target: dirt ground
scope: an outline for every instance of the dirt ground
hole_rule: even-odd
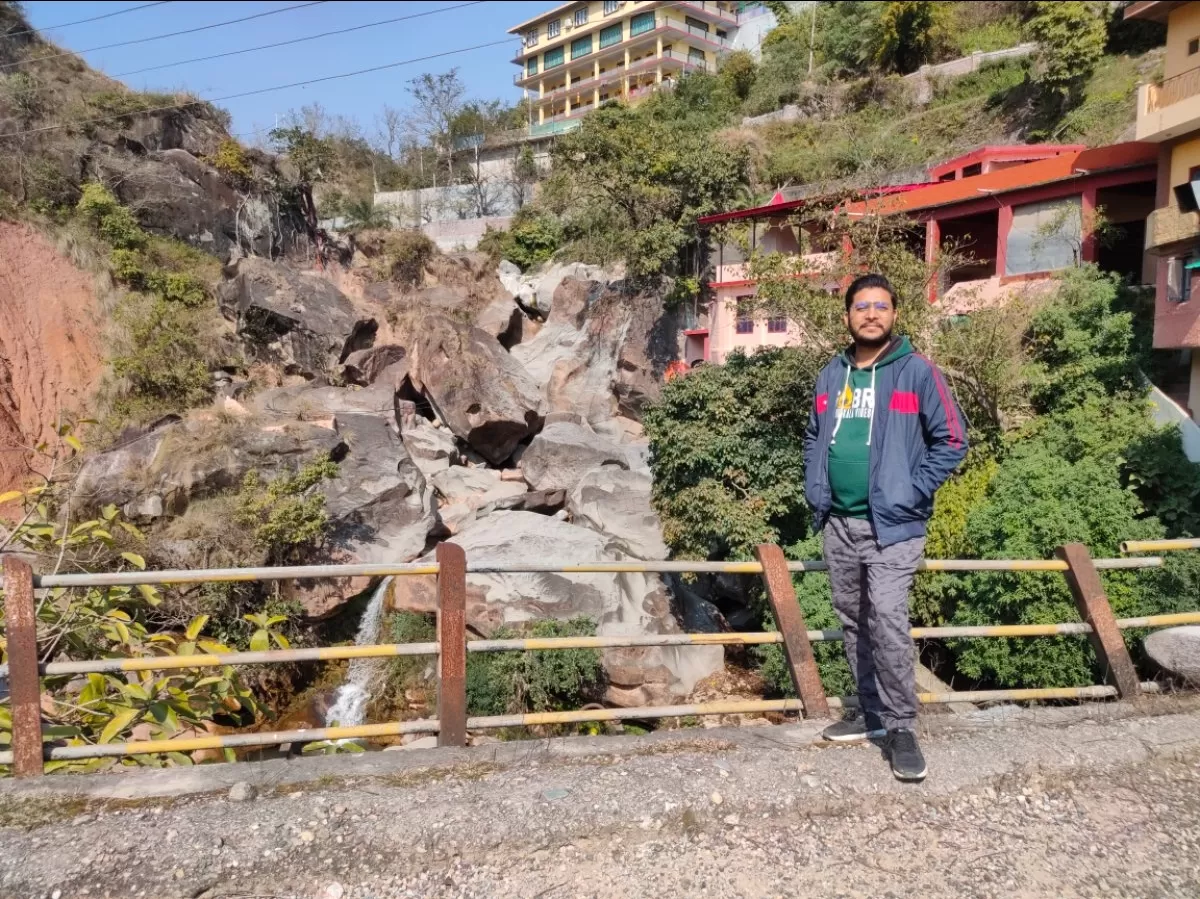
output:
[[[420,750],[90,777],[48,778],[43,786],[0,785],[0,898],[74,897],[235,899],[383,899],[387,897],[756,897],[1200,897],[1200,712],[1193,708],[1095,706],[1070,712],[1003,710],[930,718],[923,739],[932,774],[921,787],[896,783],[875,746],[825,747],[815,743],[813,724],[676,732],[660,739],[608,737],[451,750]]]

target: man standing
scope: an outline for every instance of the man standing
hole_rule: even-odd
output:
[[[896,294],[887,279],[875,273],[855,279],[845,294],[845,320],[854,344],[833,359],[817,377],[814,406],[804,438],[806,496],[823,535],[834,607],[844,626],[844,646],[861,705],[824,731],[825,739],[842,742],[883,737],[894,775],[905,781],[923,781],[927,769],[914,732],[917,710],[914,649],[910,634],[907,593],[924,550],[926,524],[932,513],[934,495],[968,452],[964,421],[940,371],[929,359],[915,353],[907,338],[892,336],[898,315]]]

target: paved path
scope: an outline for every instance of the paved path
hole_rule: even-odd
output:
[[[651,738],[605,738],[485,746],[449,753],[413,751],[107,776],[46,778],[37,788],[6,781],[0,788],[0,897],[272,899],[378,899],[386,897],[612,897],[994,897],[1200,897],[1200,705],[1163,699],[1138,708],[1099,704],[1081,709],[930,717],[923,726],[932,776],[919,788],[894,782],[876,747],[818,747],[811,724],[684,731]],[[240,779],[258,796],[233,802],[228,787]]]

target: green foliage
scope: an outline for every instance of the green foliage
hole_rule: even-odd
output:
[[[754,546],[764,541],[789,544],[807,536],[808,514],[803,493],[802,439],[808,416],[796,398],[809,396],[817,371],[825,360],[797,349],[770,349],[748,356],[734,352],[722,366],[703,367],[666,384],[660,402],[645,411],[644,424],[650,440],[654,473],[653,501],[663,521],[664,538],[676,557],[696,559],[751,559]]]
[[[551,258],[563,243],[563,228],[555,217],[546,213],[522,209],[515,217],[509,230],[488,229],[480,243],[480,249],[497,258],[507,259],[526,271]]]
[[[872,54],[871,40],[883,4],[856,0],[839,0],[839,2],[818,5],[819,46],[821,47],[826,71],[833,77],[844,77],[864,74]]]
[[[425,268],[429,261],[437,252],[436,244],[420,230],[399,230],[381,235],[379,244],[380,250],[373,262],[376,271],[382,276],[404,286],[414,286],[422,283]]]
[[[257,471],[251,471],[245,477],[237,499],[235,517],[238,524],[252,530],[254,542],[277,559],[283,559],[300,549],[318,542],[325,534],[328,523],[324,496],[312,490],[323,481],[337,476],[337,465],[327,456],[323,456],[303,467],[296,475],[281,475],[264,484]]]
[[[391,615],[387,628],[391,642],[399,644],[429,642],[433,642],[437,639],[436,616],[405,612],[396,612]],[[415,682],[431,662],[428,658],[417,656],[398,656],[389,662],[388,682],[392,693],[401,693]]]
[[[216,169],[226,176],[236,185],[245,188],[253,179],[254,174],[245,150],[234,138],[225,138],[221,142],[213,159],[213,164]]]
[[[296,167],[298,184],[310,186],[328,180],[335,175],[338,157],[333,142],[328,139],[321,138],[299,126],[272,129],[268,135],[277,151],[286,154],[290,162]]]
[[[341,211],[347,220],[345,230],[352,233],[369,229],[387,229],[391,227],[391,220],[386,210],[375,205],[372,199],[360,199],[345,204]]]
[[[578,255],[603,262],[618,256],[625,258],[630,276],[636,279],[673,273],[681,254],[696,235],[696,217],[731,207],[743,196],[749,173],[748,155],[743,148],[730,148],[679,117],[681,100],[645,103],[634,111],[620,106],[603,107],[585,118],[580,129],[560,137],[553,148],[554,169],[546,189],[550,211],[560,213],[566,238]]]
[[[950,36],[956,55],[966,56],[978,52],[991,52],[1015,47],[1021,43],[1023,36],[1021,24],[1018,18],[1013,15],[1003,18],[982,23],[974,27],[954,29]]]
[[[211,669],[88,675],[81,690],[75,677],[55,676],[43,678],[43,737],[73,746],[116,743],[131,740],[135,727],[146,730],[150,739],[168,739],[187,729],[235,716],[252,720],[261,711],[253,695],[241,683],[231,666],[215,671]],[[145,585],[138,587],[51,589],[37,605],[38,653],[43,660],[192,655],[198,652],[226,652],[229,648],[202,637],[208,616],[192,618],[182,633],[159,632],[154,625],[161,598],[157,590]],[[93,519],[77,522],[57,513],[67,499],[70,483],[59,480],[29,490],[3,494],[0,501],[22,503],[24,515],[11,531],[0,525],[3,543],[39,558],[61,560],[73,570],[145,569],[145,559],[135,551],[145,538],[110,504]],[[68,425],[58,430],[61,447],[57,454],[41,446],[57,467],[85,449]],[[190,756],[175,752],[121,760],[120,765],[192,764]],[[116,763],[112,760],[48,763],[46,770],[96,770]],[[12,715],[0,712],[0,744],[11,743]],[[6,646],[0,637],[0,661],[7,662]],[[4,604],[0,600],[0,634],[4,623]]]
[[[1028,372],[1031,401],[1038,412],[1048,412],[1080,404],[1089,396],[1129,396],[1139,389],[1138,356],[1134,342],[1133,313],[1119,309],[1120,280],[1114,275],[1104,275],[1091,266],[1065,272],[1061,277],[1056,301],[1035,315],[1029,335],[1030,363]]]
[[[740,100],[746,100],[755,84],[758,74],[758,67],[754,58],[748,51],[738,50],[731,53],[722,61],[719,74],[728,89]]]
[[[251,651],[264,651],[269,650],[272,642],[280,649],[287,649],[291,646],[288,638],[275,626],[288,622],[288,615],[272,615],[266,612],[245,614],[243,618],[255,628],[250,640],[249,646]]]
[[[203,404],[211,398],[211,380],[197,332],[197,322],[189,310],[159,297],[146,303],[124,302],[117,309],[113,318],[128,332],[129,348],[112,356],[111,361],[114,373],[128,382],[129,392],[114,403],[114,412],[121,417],[138,418],[166,409],[183,409]]]
[[[476,715],[495,715],[511,713],[576,709],[593,698],[601,683],[602,672],[599,652],[591,649],[557,650],[468,654],[466,691],[468,711]],[[524,636],[538,638],[595,635],[595,622],[583,616],[564,621],[546,619],[533,622]],[[492,636],[496,639],[512,639],[523,635],[511,628],[500,628]]]
[[[1096,4],[1082,0],[1038,0],[1034,5],[1035,13],[1027,24],[1028,33],[1039,43],[1039,71],[1035,80],[1043,92],[1045,101],[1054,108],[1064,110],[1074,105],[1104,52],[1107,36],[1105,23]]]
[[[100,182],[90,182],[84,185],[77,209],[96,229],[99,236],[117,249],[134,250],[145,246],[147,238],[132,212],[126,207],[122,206],[113,194]]]
[[[902,0],[882,4],[873,42],[873,60],[881,69],[905,74],[915,71],[923,64],[933,61],[951,43],[947,4],[928,0]]]

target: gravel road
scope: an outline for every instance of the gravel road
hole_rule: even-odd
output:
[[[389,899],[393,897],[523,897],[527,899],[670,897],[1183,897],[1200,897],[1200,711],[1118,713],[1101,706],[1066,717],[1032,713],[930,720],[924,740],[932,774],[923,786],[894,782],[876,746],[818,748],[807,725],[682,731],[668,739],[585,743],[575,754],[554,753],[547,744],[475,748],[447,767],[436,752],[374,753],[356,775],[355,762],[329,759],[290,762],[237,766],[249,779],[229,790],[230,766],[221,766],[212,791],[166,797],[151,771],[137,799],[98,799],[105,777],[79,778],[77,795],[28,789],[8,782],[0,792],[0,897],[17,899],[181,899]]]

